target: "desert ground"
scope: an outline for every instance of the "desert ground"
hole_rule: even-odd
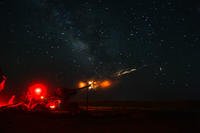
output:
[[[68,111],[46,112],[36,112],[10,111],[6,111],[0,112],[0,133],[65,133],[75,133],[77,132],[88,133],[150,133],[148,132],[157,133],[189,133],[200,132],[200,113],[198,107],[199,103],[188,102],[170,103],[164,105],[160,103],[145,102],[130,102],[126,103],[122,102],[107,102],[107,104],[102,102],[100,103],[93,103],[89,106],[88,111],[83,110],[78,113],[69,113]],[[86,109],[84,104],[80,107]],[[101,106],[103,103],[107,106]]]

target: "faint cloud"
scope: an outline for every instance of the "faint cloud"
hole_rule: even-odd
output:
[[[72,40],[72,46],[75,51],[80,52],[87,51],[89,47],[88,46],[87,44],[83,43],[83,42],[78,40],[74,40],[73,42]]]

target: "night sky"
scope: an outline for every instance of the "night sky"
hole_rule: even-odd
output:
[[[91,1],[59,0],[18,0],[8,1],[4,0],[0,2],[0,12],[1,16],[0,21],[0,42],[1,46],[0,51],[0,66],[8,77],[7,90],[15,92],[19,92],[32,82],[39,81],[46,83],[53,88],[59,86],[71,88],[80,80],[93,78],[104,79],[108,79],[114,73],[123,69],[132,68],[137,68],[135,72],[118,79],[116,84],[108,90],[96,93],[94,98],[110,100],[200,100],[200,85],[199,81],[200,69],[200,2],[195,2],[183,0],[142,0],[118,1],[96,0]]]

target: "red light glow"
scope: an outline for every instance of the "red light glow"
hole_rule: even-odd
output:
[[[42,91],[41,88],[36,88],[35,91],[36,94],[40,95]]]
[[[2,91],[3,90],[5,86],[6,78],[7,77],[3,76],[3,80],[0,84],[0,91]]]
[[[33,85],[29,88],[29,92],[32,98],[33,97],[35,99],[44,99],[44,98],[46,95],[47,91],[47,87],[45,85],[41,84],[37,83],[39,84],[35,84]]]

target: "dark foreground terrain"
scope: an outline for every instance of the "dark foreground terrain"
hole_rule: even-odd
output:
[[[0,133],[55,133],[73,133],[77,132],[100,133],[116,133],[114,132],[123,133],[135,133],[139,132],[146,133],[152,132],[153,133],[159,132],[160,133],[195,133],[200,132],[200,112],[196,110],[186,109],[150,109],[130,108],[126,107],[126,109],[107,107],[109,106],[104,107],[100,106],[94,106],[89,108],[89,111],[83,111],[78,114],[70,114],[66,112],[55,112],[49,113],[45,112],[35,113],[15,111],[8,111],[0,112]]]

